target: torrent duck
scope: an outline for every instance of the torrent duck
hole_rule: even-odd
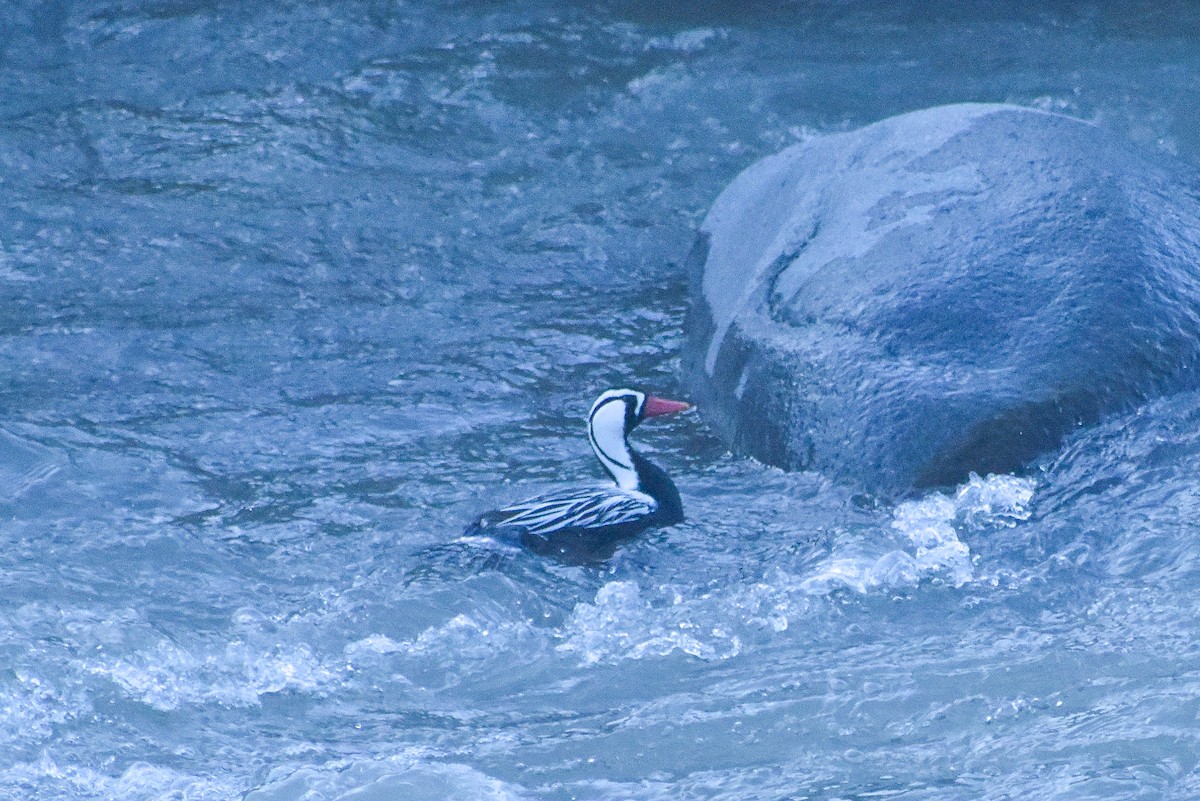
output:
[[[616,485],[573,489],[546,494],[482,515],[468,527],[463,536],[482,536],[517,542],[536,554],[552,556],[574,564],[598,561],[612,555],[618,544],[649,528],[672,525],[683,520],[682,504],[677,488],[665,472],[635,451],[628,442],[629,433],[646,418],[672,414],[690,408],[690,404],[658,398],[629,388],[604,391],[592,406],[588,418],[588,436],[594,453]]]

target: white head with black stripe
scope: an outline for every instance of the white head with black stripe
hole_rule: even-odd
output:
[[[646,418],[670,414],[691,408],[689,404],[655,397],[636,390],[626,389],[611,389],[602,393],[592,406],[588,421],[589,440],[597,457],[608,472],[622,489],[635,490],[639,485],[638,473],[627,437],[632,430]]]

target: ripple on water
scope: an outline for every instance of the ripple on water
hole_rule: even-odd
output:
[[[244,796],[244,801],[297,801],[301,799],[354,799],[358,801],[449,801],[519,801],[527,797],[513,786],[465,765],[439,761],[414,751],[382,759],[342,760],[323,765],[275,769],[264,785]]]
[[[226,801],[240,797],[242,790],[237,780],[208,775],[195,775],[146,762],[135,762],[116,776],[90,766],[60,762],[47,753],[34,762],[17,763],[0,769],[0,799],[57,798],[88,799],[122,799],[128,801],[158,801],[171,798],[186,799],[190,801]]]

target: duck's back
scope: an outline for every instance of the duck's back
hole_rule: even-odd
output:
[[[621,542],[650,527],[666,524],[659,520],[660,504],[647,493],[613,487],[596,487],[544,494],[482,515],[466,529],[465,536],[488,536],[498,540],[517,543],[540,555],[551,555],[573,562],[591,562],[608,557]]]

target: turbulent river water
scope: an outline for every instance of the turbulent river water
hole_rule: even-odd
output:
[[[738,799],[1188,799],[1200,797],[1200,395],[1175,395],[1078,433],[1022,476],[975,477],[961,487],[891,502],[813,473],[787,474],[729,454],[696,412],[640,427],[637,441],[678,483],[689,520],[630,542],[603,566],[578,567],[455,541],[475,513],[540,492],[600,479],[581,422],[598,391],[628,384],[676,398],[687,288],[682,266],[696,228],[719,191],[753,160],[802,139],[948,101],[1010,102],[1089,118],[1141,145],[1200,162],[1200,11],[1190,3],[936,4],[790,3],[310,2],[0,1],[0,796],[5,799]]]

